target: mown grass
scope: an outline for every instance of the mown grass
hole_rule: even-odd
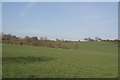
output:
[[[21,46],[9,45],[3,44],[2,47],[3,65],[2,70],[3,70],[2,74],[3,78],[116,78],[118,75],[118,48],[117,44],[108,42],[81,42],[75,43],[77,42],[73,42],[69,43],[61,43],[67,46],[78,44],[79,48],[77,49],[60,49],[43,47]]]

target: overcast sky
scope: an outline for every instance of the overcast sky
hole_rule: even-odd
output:
[[[38,37],[45,36],[50,39],[54,39],[58,38],[60,39],[77,40],[81,40],[87,37],[95,38],[93,37],[99,37],[103,39],[117,39],[118,37],[118,3],[116,2],[35,2],[32,3],[28,2],[5,2],[3,3],[2,4],[2,20],[3,30],[1,30],[5,33],[9,33],[20,37],[29,36],[36,36]]]

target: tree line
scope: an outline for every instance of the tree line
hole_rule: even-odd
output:
[[[6,34],[2,33],[2,43],[7,44],[11,44],[25,46],[25,45],[30,46],[39,46],[46,47],[55,48],[70,49],[78,49],[79,47],[77,43],[75,43],[73,46],[73,44],[69,46],[68,46],[63,43],[73,42],[82,42],[80,40],[76,41],[72,41],[64,40],[65,39],[60,40],[57,38],[56,37],[56,41],[50,40],[46,37],[41,37],[38,39],[37,37],[33,37],[25,36],[24,38],[18,37],[15,36],[10,34]],[[95,39],[89,38],[87,38],[83,39],[89,42],[97,41],[108,42],[113,42],[117,43],[120,42],[120,40],[115,39],[117,40],[108,40],[110,39],[104,40],[98,37],[95,37]]]
[[[120,42],[120,40],[117,39],[113,40],[107,39],[105,40],[98,37],[95,37],[95,39],[93,39],[89,37],[90,38],[84,38],[85,42],[86,41],[92,42],[95,41],[108,42],[118,42],[116,43]]]
[[[10,34],[6,34],[2,33],[2,43],[7,44],[11,44],[25,46],[36,46],[40,47],[38,46],[46,47],[55,48],[70,49],[74,49],[72,48],[77,49],[78,49],[78,44],[72,45],[73,46],[68,46],[61,42],[72,42],[70,41],[65,41],[62,39],[63,40],[56,39],[56,41],[50,40],[46,38],[48,37],[41,37],[38,39],[37,37],[33,37],[25,36],[24,38],[18,37],[15,36]]]

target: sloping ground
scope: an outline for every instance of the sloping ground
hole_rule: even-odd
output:
[[[38,47],[20,46],[7,45],[3,44],[3,71],[2,76],[6,78],[30,78],[34,77],[43,78],[109,78],[107,77],[111,78],[114,77],[114,78],[118,76],[118,54],[117,45],[113,43],[95,42],[79,42],[81,43],[77,43],[79,45],[79,49],[58,49],[54,48]],[[63,43],[64,44],[68,46],[76,44],[76,43]]]

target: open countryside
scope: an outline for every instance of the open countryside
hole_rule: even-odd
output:
[[[118,2],[37,2],[31,1],[33,2],[2,2],[2,32],[0,32],[0,39],[2,39],[2,78],[30,78],[118,78],[118,51],[120,40],[118,37]]]
[[[5,40],[6,36],[5,34],[3,37],[4,40],[2,41],[4,42],[2,46],[3,48],[3,74],[2,74],[4,78],[29,78],[69,78],[67,77],[72,78],[117,78],[118,74],[118,43],[116,42],[92,41],[85,42],[61,41],[63,42],[57,41],[53,41],[39,40],[35,42],[41,41],[39,42],[40,46],[36,45],[34,40],[30,42],[31,39],[27,37],[27,40],[25,37],[24,42],[26,42],[26,45],[21,45],[20,40],[13,40],[15,39],[9,40]],[[34,45],[30,45],[30,43],[34,43]],[[17,41],[19,41],[19,44],[16,44]],[[45,42],[45,43],[42,42],[46,41]],[[13,44],[10,43],[14,42],[13,43]],[[49,46],[44,46],[47,45]]]

